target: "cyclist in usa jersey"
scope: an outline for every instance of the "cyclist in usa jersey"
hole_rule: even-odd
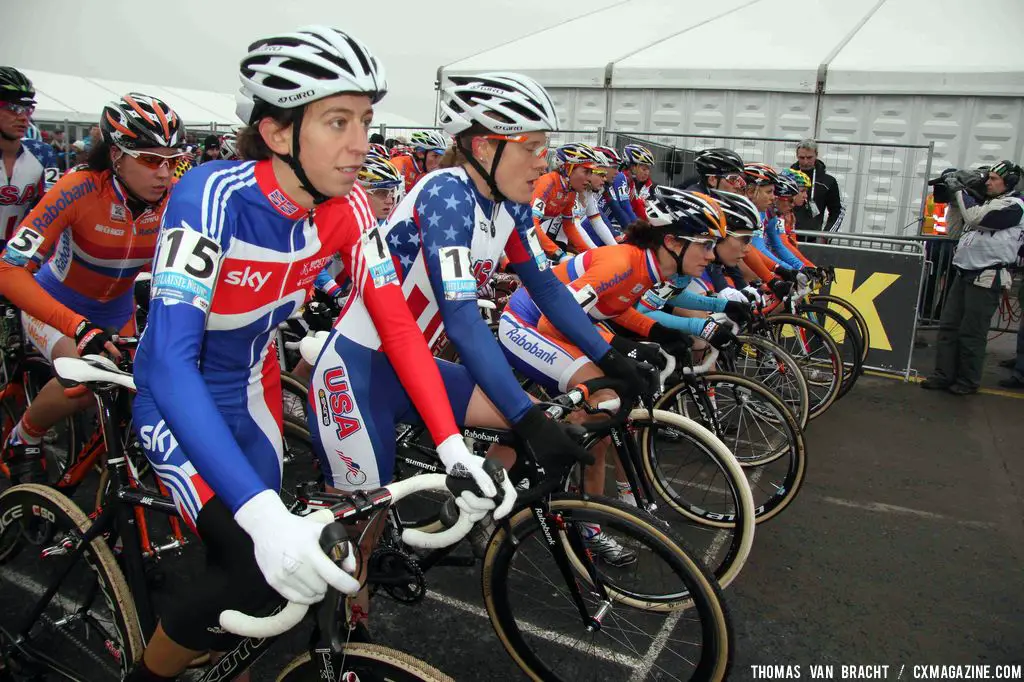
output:
[[[0,67],[0,162],[0,250],[6,241],[10,239],[26,213],[39,201],[47,188],[57,180],[59,171],[56,155],[52,147],[38,139],[23,139],[30,129],[30,119],[35,107],[35,90],[30,80],[14,67]]]
[[[29,342],[48,360],[103,352],[118,355],[110,341],[112,334],[135,335],[134,279],[152,260],[173,168],[182,154],[185,130],[178,116],[162,101],[135,92],[107,105],[100,116],[102,141],[93,146],[88,168],[65,175],[29,214],[0,257],[0,294],[22,310],[22,325]],[[56,378],[43,387],[8,437],[4,457],[12,479],[45,481],[45,459],[41,439],[53,425],[94,403],[91,397],[68,398]]]
[[[613,350],[599,335],[570,293],[552,273],[536,237],[529,203],[545,165],[547,132],[558,130],[557,116],[547,91],[529,77],[508,73],[485,73],[472,76],[453,76],[441,96],[442,125],[456,140],[440,169],[426,176],[400,204],[383,229],[384,243],[397,264],[407,302],[429,344],[438,345],[445,334],[460,354],[460,366],[437,359],[457,421],[461,424],[512,429],[529,444],[542,463],[560,466],[565,455],[589,456],[522,389],[477,308],[477,291],[487,283],[504,253],[539,307],[564,333],[609,375],[624,380],[632,390],[643,382],[632,361]],[[312,394],[331,391],[330,373],[341,367],[350,379],[351,393],[348,428],[342,432],[310,414],[315,447],[322,452],[343,451],[345,462],[335,462],[324,474],[340,488],[372,487],[391,480],[394,464],[394,424],[410,417],[407,396],[380,361],[378,333],[357,301],[344,310],[315,367]],[[466,467],[479,468],[480,463],[465,463]]]
[[[253,42],[240,65],[239,117],[247,124],[237,139],[243,162],[211,161],[190,171],[179,181],[168,205],[155,258],[149,321],[136,358],[135,426],[146,455],[209,551],[205,574],[163,611],[161,623],[128,681],[174,679],[199,651],[224,651],[233,640],[218,629],[218,614],[227,607],[260,614],[283,596],[293,602],[312,603],[322,598],[329,585],[349,594],[358,590],[358,582],[327,559],[317,543],[323,524],[291,515],[279,497],[282,446],[280,377],[271,340],[274,328],[306,302],[310,284],[333,254],[339,253],[355,284],[351,302],[359,301],[380,333],[385,356],[426,423],[440,451],[470,459],[443,394],[445,388],[397,283],[391,261],[375,256],[376,225],[365,193],[355,182],[367,152],[372,106],[387,91],[383,69],[365,46],[352,37],[331,28],[315,26]],[[344,424],[343,400],[332,400],[338,425]],[[345,391],[343,383],[330,386],[333,392]]]

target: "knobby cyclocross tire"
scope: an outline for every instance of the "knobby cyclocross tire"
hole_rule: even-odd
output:
[[[716,372],[701,376],[714,393],[715,401],[724,401],[732,397],[738,405],[743,401],[748,404],[759,403],[759,408],[751,410],[777,428],[783,440],[765,457],[747,457],[729,451],[738,460],[754,497],[755,523],[762,523],[776,516],[793,501],[801,488],[806,474],[807,458],[804,436],[790,410],[773,392],[763,385],[744,376],[730,373]],[[655,404],[656,409],[675,411],[682,408],[691,419],[701,418],[695,407],[689,404],[690,397],[685,383],[681,382],[667,389]],[[646,433],[641,435],[646,461],[658,462],[654,439]],[[777,462],[785,457],[785,467],[775,467],[770,473],[766,467]],[[729,448],[730,440],[725,436],[722,447]],[[667,478],[662,472],[655,480]],[[763,478],[766,474],[770,477],[766,482]],[[712,424],[701,424],[710,429]],[[737,441],[740,435],[737,428]]]
[[[600,635],[601,630],[617,626],[630,615],[655,620],[651,630],[668,625],[675,629],[683,617],[695,615],[698,622],[699,651],[684,660],[696,661],[689,679],[714,682],[727,679],[731,663],[733,637],[729,616],[716,581],[685,548],[660,528],[657,520],[629,506],[603,498],[582,499],[556,494],[549,500],[548,530],[559,535],[563,548],[568,543],[566,531],[560,530],[572,524],[600,522],[602,531],[641,540],[646,558],[658,557],[669,570],[685,598],[669,601],[660,595],[652,597],[647,610],[636,606],[644,597],[630,595],[616,585],[608,584],[609,610],[632,609],[618,614],[606,614],[602,625],[589,633],[583,626],[578,614],[569,602],[568,611],[570,634],[548,631],[543,624],[517,621],[514,610],[535,603],[548,605],[567,595],[559,593],[565,577],[554,567],[542,577],[540,589],[532,594],[511,594],[510,576],[520,579],[526,572],[510,567],[516,555],[534,546],[551,557],[540,524],[530,508],[521,509],[492,535],[483,560],[482,585],[486,609],[498,639],[514,661],[534,682],[557,682],[582,679],[625,679],[621,670],[614,676],[607,671],[591,677],[579,669],[585,663],[611,663],[629,670],[634,679],[647,679],[634,657],[610,651],[595,655],[591,648],[569,664],[570,670],[556,673],[537,650],[549,644],[557,648],[559,661],[566,661],[565,646]],[[652,660],[639,663],[660,677],[664,669],[657,665],[659,651]],[[614,569],[599,561],[594,566],[604,580]],[[692,644],[690,637],[676,639],[669,635],[665,646]],[[589,575],[580,573],[578,558],[574,569],[576,582],[588,583]],[[630,621],[631,646],[641,635]],[[673,676],[678,673],[679,655],[672,651]],[[580,590],[589,598],[594,588]],[[613,644],[622,640],[604,639]]]
[[[845,319],[854,321],[862,346],[862,363],[866,363],[868,354],[870,350],[870,332],[865,317],[854,305],[845,299],[831,294],[816,294],[809,297],[807,302],[813,305],[825,305],[840,312]]]
[[[803,373],[807,382],[811,400],[809,419],[814,419],[824,413],[834,402],[841,387],[843,371],[842,355],[837,345],[827,331],[804,317],[787,313],[770,314],[765,320],[768,327],[769,338],[791,355]],[[824,356],[819,361],[808,357],[807,350],[817,353],[816,346],[825,351]],[[794,339],[792,350],[786,341],[790,339]],[[788,337],[785,332],[786,327],[793,332]]]
[[[705,554],[704,563],[714,575],[720,587],[724,590],[737,576],[748,558],[754,537],[756,517],[753,495],[744,472],[730,451],[713,433],[697,422],[670,411],[655,409],[653,420],[647,410],[635,409],[630,415],[636,439],[640,446],[641,459],[644,472],[658,496],[674,511],[693,524],[733,534],[729,544],[720,561],[712,561],[713,557]],[[701,465],[702,473],[707,476],[707,466],[719,473],[724,480],[723,490],[731,499],[731,512],[724,514],[708,508],[707,499],[697,500],[703,504],[695,504],[685,499],[685,494],[678,489],[660,467],[656,451],[652,446],[655,428],[672,428],[674,438],[687,441],[707,458]],[[701,549],[690,544],[695,549]]]
[[[397,682],[455,682],[452,678],[426,663],[403,652],[379,645],[360,643],[350,643],[345,646],[344,653],[333,661],[332,665],[337,664],[341,669],[335,672],[331,680],[341,680],[344,673],[353,672],[358,680],[385,680]],[[277,682],[323,682],[318,664],[312,661],[308,651],[291,661],[277,677]]]
[[[91,601],[99,601],[103,613],[108,611],[118,642],[108,640],[92,656],[70,635],[64,635],[92,660],[93,667],[76,666],[74,678],[85,681],[100,680],[119,680],[142,654],[144,642],[134,604],[128,586],[113,554],[103,536],[93,539],[77,563],[94,575],[99,592],[91,595]],[[43,516],[54,525],[58,534],[73,537],[80,536],[92,524],[84,512],[59,491],[39,484],[22,484],[0,493],[0,518],[9,524],[7,529],[0,527],[0,550],[6,563],[18,553],[8,548],[5,537],[8,532],[19,532],[13,525],[20,519]],[[10,580],[14,571],[7,565],[6,576],[0,578],[0,589],[16,588],[29,589]],[[32,628],[38,638],[40,628],[50,627],[56,635],[55,623],[45,614]],[[44,558],[32,554],[35,562],[59,561],[64,557],[59,554]],[[87,615],[77,620],[98,635],[97,628],[89,626]],[[35,574],[26,578],[33,583],[38,582],[42,576]],[[96,665],[98,659],[109,664],[101,670]],[[44,653],[51,657],[55,655],[51,644]],[[8,644],[0,633],[0,649]],[[42,595],[32,586],[33,598]],[[4,627],[14,627],[5,618]],[[78,610],[87,605],[77,604]]]
[[[748,377],[768,387],[789,407],[801,430],[805,429],[809,420],[810,408],[810,397],[806,379],[798,367],[794,358],[780,346],[768,338],[755,335],[739,335],[734,366],[735,373]]]
[[[856,382],[862,371],[862,346],[855,324],[847,320],[838,312],[828,307],[805,304],[798,309],[798,313],[807,317],[827,331],[834,339],[838,336],[842,337],[842,342],[835,340],[843,356],[843,377],[839,392],[836,397],[837,400],[846,395]]]

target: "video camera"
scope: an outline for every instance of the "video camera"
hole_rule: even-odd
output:
[[[933,195],[935,203],[950,203],[954,192],[962,189],[966,191],[979,202],[984,202],[986,195],[986,182],[989,174],[983,169],[960,169],[950,168],[943,171],[938,178],[930,179],[927,184],[933,188]]]

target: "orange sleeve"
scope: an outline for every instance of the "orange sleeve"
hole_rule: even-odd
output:
[[[27,314],[61,331],[73,339],[77,327],[85,318],[57,301],[36,282],[32,271],[48,260],[59,237],[69,226],[73,227],[79,214],[80,203],[89,201],[89,195],[100,192],[101,174],[86,171],[66,174],[48,191],[22,222],[19,229],[0,255],[0,294]]]
[[[546,208],[553,186],[553,175],[549,173],[538,178],[535,184],[531,203],[532,209],[532,214],[536,235],[543,250],[549,257],[553,257],[560,249],[546,233],[541,225],[541,221],[545,216]]]
[[[745,263],[762,281],[767,282],[775,278],[772,267],[769,264],[769,259],[765,256],[756,248],[751,248],[744,260]]]
[[[622,313],[613,320],[624,327],[645,337],[649,336],[651,329],[656,322],[652,317],[642,314],[633,307],[629,307]]]
[[[784,242],[788,249],[808,267],[815,267],[815,265],[800,252],[797,246],[798,242],[795,234],[786,232],[783,236]]]

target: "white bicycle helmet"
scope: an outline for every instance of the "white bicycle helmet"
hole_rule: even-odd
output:
[[[348,34],[333,28],[316,25],[254,41],[240,63],[241,97],[237,102],[237,114],[247,124],[251,124],[254,104],[261,102],[283,108],[301,107],[306,103],[341,93],[367,93],[375,104],[387,93],[385,69],[364,44]],[[244,99],[251,103],[247,109]]]
[[[224,160],[229,160],[236,159],[238,155],[237,150],[237,136],[233,133],[227,133],[221,138],[220,145],[220,158]]]
[[[435,152],[441,154],[445,152],[450,141],[440,131],[427,130],[425,131],[415,131],[410,137],[411,146],[417,151],[424,152]]]
[[[491,72],[468,76],[449,76],[450,83],[443,89],[440,105],[441,112],[440,121],[442,126],[450,135],[456,136],[476,123],[495,134],[515,134],[527,132],[559,131],[559,120],[553,103],[545,88],[531,78],[523,75],[507,72]]]
[[[330,199],[313,186],[300,163],[300,131],[305,104],[341,93],[366,93],[375,104],[386,94],[387,86],[384,68],[364,44],[344,32],[326,26],[309,26],[290,33],[285,33],[258,40],[250,45],[247,53],[240,62],[240,78],[242,86],[236,97],[236,114],[248,125],[253,125],[267,106],[298,110],[293,125],[292,153],[280,156],[296,174],[302,188],[312,196],[316,205]]]

